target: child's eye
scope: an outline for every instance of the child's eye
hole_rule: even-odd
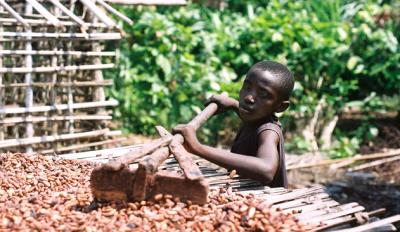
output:
[[[266,91],[262,91],[260,94],[261,98],[267,98],[268,97],[268,93]]]

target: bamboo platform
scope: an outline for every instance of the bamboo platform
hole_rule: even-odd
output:
[[[363,206],[356,202],[342,204],[331,198],[324,190],[322,186],[319,186],[297,189],[271,188],[253,180],[240,178],[236,175],[232,176],[227,170],[205,160],[197,157],[196,162],[209,184],[211,189],[217,189],[222,188],[245,195],[251,194],[258,198],[263,199],[263,206],[270,206],[274,209],[294,214],[299,221],[317,226],[314,231],[344,231],[348,232],[369,231],[397,231],[393,224],[400,221],[400,215],[396,215],[384,218],[380,218],[385,211],[384,207],[371,211],[367,211]],[[71,159],[79,159],[103,163],[132,151],[141,148],[141,144],[123,147],[78,153],[74,153],[59,155],[58,158]],[[182,172],[178,163],[174,158],[169,158],[158,168],[164,170]],[[137,163],[132,163],[131,168],[137,167]]]

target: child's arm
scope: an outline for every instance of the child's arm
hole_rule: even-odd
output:
[[[179,125],[173,129],[175,133],[181,133],[185,139],[185,146],[190,152],[230,170],[235,169],[240,175],[268,183],[272,181],[278,168],[279,162],[279,154],[278,150],[279,136],[274,131],[268,130],[261,132],[259,138],[259,146],[256,157],[238,154],[230,152],[229,151],[215,148],[201,144],[198,140],[194,128],[189,125]]]

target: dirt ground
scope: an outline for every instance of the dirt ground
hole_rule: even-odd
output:
[[[289,179],[293,187],[300,187],[317,184],[322,184],[331,197],[341,203],[357,202],[363,206],[369,211],[375,210],[381,208],[386,208],[385,216],[400,214],[400,160],[395,161],[368,168],[358,172],[347,172],[346,168],[337,169],[326,167],[298,170],[289,172]],[[400,149],[400,126],[386,125],[381,125],[379,136],[372,141],[363,144],[361,148],[361,154],[367,154],[379,152],[389,149]],[[395,225],[400,229],[400,222]]]

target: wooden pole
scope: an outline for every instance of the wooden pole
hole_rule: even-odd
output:
[[[45,143],[57,141],[62,141],[66,140],[83,138],[96,137],[101,136],[109,132],[109,129],[100,129],[102,130],[97,130],[93,131],[85,132],[70,134],[66,134],[47,136],[40,136],[27,138],[15,139],[11,139],[0,141],[0,148],[4,148],[20,146],[26,146],[41,143]]]
[[[118,138],[114,139],[111,139],[103,141],[96,142],[90,143],[76,144],[71,146],[61,147],[56,150],[53,149],[40,151],[39,153],[43,154],[56,153],[58,154],[59,153],[67,151],[76,150],[74,151],[80,150],[85,148],[94,147],[100,146],[108,144],[116,144],[125,140],[127,139],[125,138]],[[68,159],[68,156],[62,156],[67,159]],[[80,154],[74,152],[71,154]]]
[[[31,116],[29,110],[30,112],[30,109],[33,105],[33,90],[31,86],[32,82],[32,73],[28,72],[25,75],[25,84],[27,84],[27,88],[25,90],[25,106],[27,110],[28,116],[27,114],[28,119]],[[34,133],[33,124],[27,121],[26,126],[26,136],[28,139],[33,137]],[[32,69],[32,56],[30,55],[26,55],[25,58],[25,68],[28,69]],[[27,14],[31,14],[33,10],[32,5],[29,1],[27,1],[25,7],[25,13]],[[32,45],[30,39],[32,38],[28,37],[27,39],[28,39],[25,45],[25,50],[27,51],[31,51],[32,49]],[[26,153],[32,153],[32,146],[28,145],[30,146],[26,146]],[[31,33],[31,28],[27,28],[27,33]]]
[[[89,11],[91,12],[100,20],[105,24],[111,28],[116,27],[117,25],[116,23],[103,12],[90,0],[80,0],[81,3],[86,6]]]
[[[29,117],[16,117],[6,118],[0,119],[0,125],[13,125],[19,123],[25,123],[29,122],[36,123],[48,121],[50,122],[63,121],[73,120],[76,121],[81,121],[79,120],[86,121],[111,120],[113,116],[107,115],[87,115],[59,116],[55,115],[50,117],[46,116],[32,116],[28,118]]]
[[[5,95],[3,81],[3,75],[4,74],[0,73],[0,110],[2,110],[4,105],[4,101]],[[4,126],[2,125],[0,125],[0,140],[4,140]],[[0,68],[4,67],[3,66],[3,56],[0,56]],[[3,44],[4,43],[0,42],[0,51],[4,50],[3,49]],[[4,25],[0,24],[0,34],[3,30],[3,26]],[[4,114],[0,114],[0,120],[3,120],[4,116]],[[3,7],[1,3],[0,6],[0,11],[3,11]],[[2,1],[3,3],[5,2],[3,1]],[[1,36],[0,39],[1,41]]]
[[[26,24],[33,26],[39,26],[41,25],[52,26],[54,25],[47,21],[42,19],[23,19]],[[24,24],[22,23],[18,20],[14,18],[10,18],[2,17],[1,19],[0,17],[0,22],[4,25],[15,25]],[[84,25],[86,28],[93,27],[104,28],[108,28],[108,26],[103,23],[98,23],[94,24],[85,22]],[[60,21],[60,25],[65,26],[75,26],[76,24],[76,22],[68,21]],[[0,14],[1,16],[1,12]]]
[[[57,105],[57,90],[55,86],[58,82],[58,72],[53,72],[51,75],[51,82],[50,84],[52,85],[50,91],[50,104],[54,106]],[[46,120],[50,124],[51,130],[51,135],[55,136],[57,135],[59,130],[59,126],[57,122],[56,121]],[[54,54],[51,58],[51,66],[55,67],[58,66],[58,59],[57,54]],[[52,46],[52,51],[55,52],[58,50],[58,45],[59,41],[55,40],[56,41],[49,41]],[[57,141],[52,144],[52,148],[55,149],[59,148],[59,144]],[[47,112],[54,117],[56,117],[58,112],[56,111]],[[54,13],[55,13],[57,17],[59,15],[59,11],[58,9],[54,9]],[[58,27],[54,30],[56,30],[56,32],[60,32]]]
[[[95,52],[91,51],[85,52],[87,51],[63,51],[55,49],[56,50],[34,50],[30,51],[20,50],[0,50],[0,55],[51,55],[49,56],[58,55],[65,55],[76,56],[80,57],[83,56],[116,56],[116,52],[106,51]]]
[[[55,26],[57,27],[60,26],[60,23],[58,19],[53,15],[44,7],[38,2],[35,0],[26,0],[26,4],[32,5],[34,9],[35,7],[35,10]],[[26,12],[27,15],[32,14],[32,11],[29,13]]]
[[[56,110],[67,110],[69,105],[65,104],[57,104],[59,105],[45,106],[33,106],[29,109],[25,107],[16,107],[12,108],[10,107],[6,107],[2,109],[0,109],[0,114],[16,114],[29,113],[46,112]],[[109,101],[97,102],[89,102],[75,103],[73,107],[73,109],[88,109],[93,108],[111,106],[115,106],[119,103],[115,100],[107,100]]]
[[[68,104],[67,102],[68,108],[67,113],[69,116],[73,116],[73,104],[74,106],[73,98],[73,94],[71,86],[68,86],[67,89],[67,94]],[[70,117],[70,120],[68,120],[66,125],[68,128],[69,133],[72,134],[74,133],[74,121],[72,117]],[[74,77],[71,72],[68,72],[67,75],[67,81],[70,85],[73,81],[73,79]],[[70,56],[68,56],[66,60],[67,64],[67,66],[70,66],[72,62],[72,57]],[[67,44],[67,51],[72,50],[72,41],[68,41]],[[70,32],[73,32],[72,29],[73,28],[70,28]],[[72,150],[72,152],[75,152],[75,150]],[[72,143],[68,144],[71,145],[71,144]]]
[[[11,7],[3,0],[0,0],[0,5],[4,7],[17,21],[24,25],[24,27],[29,27],[29,25],[25,19],[23,18]]]
[[[10,37],[14,39],[25,39],[25,40],[30,37],[34,38],[45,39],[68,39],[66,40],[74,39],[95,40],[117,40],[121,39],[121,34],[119,33],[97,33],[93,34],[79,33],[60,33],[38,32],[2,32],[1,31],[0,36],[6,37]]]
[[[84,21],[73,13],[73,12],[66,8],[60,1],[56,0],[50,0],[55,6],[67,15],[74,21],[81,26],[81,28],[84,32],[87,28],[87,26],[86,26]]]
[[[94,115],[84,115],[62,116],[50,116],[52,117],[44,116],[31,116],[30,118],[24,117],[20,117],[4,118],[0,121],[0,125],[13,125],[19,123],[25,123],[30,122],[35,123],[49,121],[49,122],[74,120],[75,121],[87,121],[110,120],[113,118],[109,115],[100,115],[96,114]]]
[[[133,21],[121,13],[116,10],[104,1],[102,0],[97,0],[95,1],[104,7],[104,8],[121,19],[129,24],[129,25],[133,25]]]
[[[46,67],[27,67],[7,68],[0,68],[0,73],[35,73],[56,72],[66,71],[87,70],[91,70],[106,69],[113,68],[115,64],[99,64],[95,65],[74,65],[66,66]]]
[[[30,85],[33,87],[40,87],[44,88],[49,87],[82,87],[103,86],[108,86],[113,84],[111,80],[105,80],[101,82],[91,81],[82,81],[84,82],[77,81],[69,82],[71,83],[65,82],[38,82],[34,82]],[[20,87],[21,88],[28,87],[28,85],[24,83],[20,83],[2,84],[0,82],[0,87],[11,88],[16,88]]]
[[[186,5],[188,1],[184,0],[167,0],[169,1],[161,0],[107,0],[107,2],[119,4],[139,5]]]

